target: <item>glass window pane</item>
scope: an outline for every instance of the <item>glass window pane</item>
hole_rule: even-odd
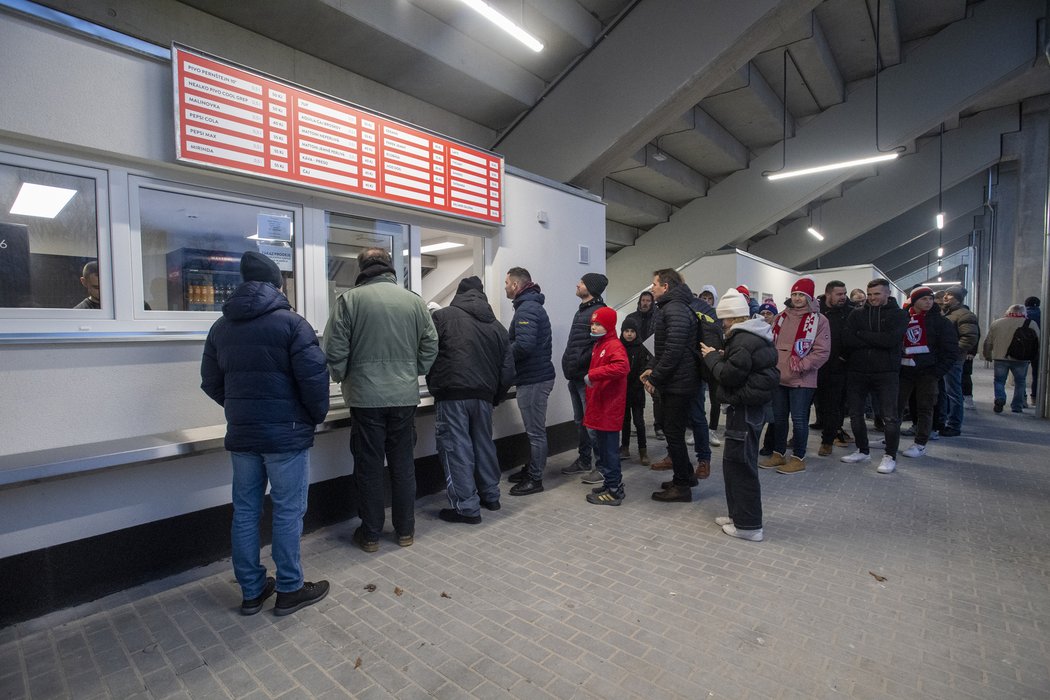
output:
[[[95,179],[0,163],[0,308],[100,308],[96,183]]]
[[[144,297],[147,310],[198,311],[219,311],[240,283],[239,262],[244,251],[255,250],[273,259],[281,270],[284,281],[284,291],[295,309],[294,258],[293,249],[294,211],[143,187],[138,190]]]
[[[398,272],[398,279],[408,288],[410,279],[407,268],[409,257],[406,250],[408,239],[408,226],[400,223],[329,213],[328,218],[328,293],[329,309],[333,308],[336,296],[354,287],[359,271],[357,255],[368,248],[377,247],[388,251],[391,255],[393,266]]]

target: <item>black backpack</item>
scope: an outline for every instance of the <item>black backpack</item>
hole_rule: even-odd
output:
[[[1037,333],[1030,327],[1031,319],[1026,319],[1021,326],[1016,329],[1013,335],[1009,346],[1006,353],[1008,357],[1015,360],[1030,361],[1037,359],[1039,348],[1039,341]]]

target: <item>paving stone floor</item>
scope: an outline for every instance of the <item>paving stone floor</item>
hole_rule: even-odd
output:
[[[1031,415],[992,414],[989,369],[976,371],[978,410],[967,413],[963,436],[931,443],[930,455],[917,461],[901,457],[896,475],[878,475],[873,465],[851,465],[815,455],[818,440],[811,434],[809,466],[804,474],[786,476],[762,470],[766,541],[757,544],[726,537],[712,521],[725,512],[718,447],[712,477],[699,485],[693,504],[656,504],[648,495],[667,474],[625,463],[627,499],[619,509],[586,504],[588,487],[558,473],[573,457],[567,453],[552,459],[542,495],[503,498],[503,509],[476,526],[442,523],[435,512],[446,503],[440,494],[419,500],[415,546],[401,549],[389,532],[377,554],[366,554],[349,543],[356,519],[310,534],[303,543],[307,576],[331,579],[332,592],[324,602],[287,617],[237,615],[239,592],[226,561],[0,631],[0,698],[646,698],[1050,698],[1050,484],[1048,423]],[[650,453],[662,457],[663,445],[650,439]]]

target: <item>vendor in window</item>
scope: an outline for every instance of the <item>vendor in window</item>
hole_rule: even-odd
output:
[[[86,289],[88,296],[72,308],[79,309],[101,309],[98,265],[97,261],[90,261],[84,265],[80,279],[81,285]]]

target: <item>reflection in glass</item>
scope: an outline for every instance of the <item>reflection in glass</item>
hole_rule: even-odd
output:
[[[329,309],[334,308],[335,297],[355,286],[357,277],[360,271],[357,262],[357,254],[369,248],[382,248],[390,253],[394,268],[399,271],[398,280],[408,288],[410,276],[407,269],[409,258],[405,250],[408,244],[408,226],[401,223],[328,213],[328,295]]]

